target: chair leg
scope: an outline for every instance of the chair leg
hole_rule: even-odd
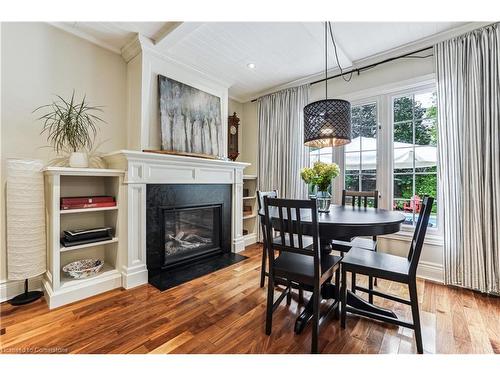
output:
[[[315,285],[313,293],[313,303],[312,332],[312,336],[311,353],[314,354],[318,353],[319,329],[319,322],[320,304],[321,300],[320,295],[320,289],[319,285]]]
[[[356,294],[356,274],[353,272],[351,272],[351,290],[353,294]]]
[[[260,286],[261,288],[264,287],[265,282],[266,264],[267,255],[267,251],[265,243],[263,244],[262,261],[261,269],[260,282]]]
[[[371,292],[373,290],[374,278],[371,276],[369,276],[368,279],[368,288]],[[372,304],[373,304],[373,294],[371,293],[370,292],[368,297],[369,299],[369,303]]]
[[[287,305],[289,305],[291,304],[292,296],[292,286],[290,281],[289,280],[287,287],[288,287],[288,291],[287,295],[286,300]]]
[[[345,329],[346,325],[346,310],[347,290],[346,286],[347,282],[347,274],[346,272],[343,268],[342,271],[341,290],[340,294],[341,302],[341,328]]]
[[[274,293],[274,281],[272,276],[268,276],[268,293],[267,298],[266,319],[266,325],[265,332],[266,330],[266,335],[270,335],[272,330],[272,315],[273,311]]]
[[[304,302],[304,295],[302,286],[299,286],[298,295],[299,293],[299,298],[298,302],[301,304],[305,303]]]
[[[418,354],[423,354],[423,346],[421,330],[420,319],[419,315],[418,298],[416,284],[416,280],[412,280],[409,284],[409,290],[411,306],[413,321],[417,350]]]
[[[340,268],[339,266],[335,272],[335,286],[337,303],[337,307],[335,308],[334,317],[335,319],[339,319],[340,315],[340,300],[341,296],[340,283]]]

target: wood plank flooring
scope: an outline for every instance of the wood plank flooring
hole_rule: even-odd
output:
[[[302,309],[295,295],[290,307],[283,302],[273,315],[273,334],[267,337],[264,332],[266,288],[259,288],[260,245],[252,245],[241,254],[249,256],[247,260],[164,292],[147,285],[128,290],[116,290],[50,311],[44,301],[38,301],[28,306],[14,307],[6,303],[0,304],[0,352],[7,353],[310,353],[311,325],[299,336],[293,333],[294,321]],[[500,298],[486,296],[478,293],[419,280],[418,286],[423,334],[425,353],[500,353]],[[413,331],[348,315],[346,330],[340,329],[339,321],[331,318],[321,327],[320,346],[321,353],[416,353]],[[393,309],[401,316],[411,320],[409,307],[375,297],[375,303]],[[403,285],[379,280],[379,288],[407,298],[408,294]],[[360,285],[367,281],[360,277]]]

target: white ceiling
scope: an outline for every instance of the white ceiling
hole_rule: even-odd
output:
[[[319,22],[312,23],[292,22],[234,22],[184,23],[174,29],[174,23],[156,22],[68,22],[58,24],[65,29],[76,33],[117,52],[137,33],[141,34],[155,41],[163,53],[180,62],[188,65],[230,84],[229,93],[230,97],[243,102],[279,86],[321,73],[324,68],[324,31],[323,24]],[[456,22],[382,23],[365,23],[348,22],[333,24],[333,30],[337,44],[337,50],[342,67],[348,67],[360,61],[433,36],[464,25]],[[337,68],[330,42],[330,60],[329,69]],[[252,70],[246,67],[249,62],[256,63],[256,68]]]

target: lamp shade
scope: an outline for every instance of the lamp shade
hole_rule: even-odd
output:
[[[43,274],[46,270],[46,238],[44,192],[44,181],[42,171],[43,163],[37,160],[15,159],[7,159],[7,184],[6,197],[7,219],[7,258],[8,280],[22,280]]]
[[[351,139],[351,106],[348,101],[337,99],[326,99],[311,103],[304,107],[304,143],[306,146],[319,148],[331,146],[340,146],[350,143]]]

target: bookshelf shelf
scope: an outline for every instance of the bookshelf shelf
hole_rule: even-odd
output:
[[[118,237],[114,237],[110,240],[100,241],[96,242],[79,245],[68,247],[61,246],[60,248],[60,252],[64,252],[71,251],[99,246],[101,246],[118,242]]]
[[[90,208],[78,209],[74,209],[60,210],[60,215],[67,214],[85,213],[89,212],[108,211],[118,210],[120,208],[117,206],[114,206],[110,207],[104,207]]]

